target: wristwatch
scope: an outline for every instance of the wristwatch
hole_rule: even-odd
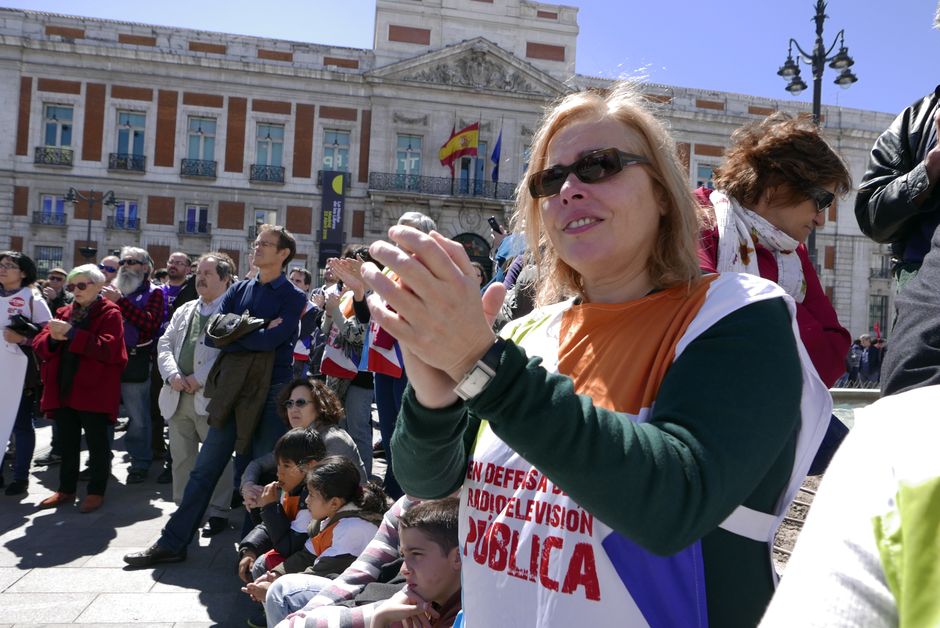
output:
[[[503,338],[498,338],[484,355],[461,380],[454,389],[455,394],[466,402],[481,394],[489,383],[494,378],[506,343]]]

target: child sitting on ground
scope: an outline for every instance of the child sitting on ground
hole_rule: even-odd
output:
[[[461,587],[460,580],[461,558],[458,546],[458,514],[459,500],[455,498],[428,501],[418,504],[403,514],[399,522],[400,548],[404,563],[400,572],[406,579],[406,587],[378,606],[371,622],[371,628],[383,628],[410,618],[432,628],[443,628],[452,626],[461,607]]]
[[[352,564],[373,538],[388,506],[388,499],[380,487],[372,482],[360,486],[358,469],[349,459],[339,456],[329,456],[308,471],[306,479],[306,500],[308,520],[312,520],[309,536],[302,549],[280,564],[270,567],[268,573],[252,570],[256,580],[243,589],[254,600],[262,602],[272,581],[281,575],[303,571],[326,577],[335,577]]]
[[[297,428],[286,432],[276,443],[274,453],[277,463],[277,481],[265,485],[259,500],[261,522],[248,533],[238,546],[239,559],[238,574],[244,582],[249,583],[266,573],[303,548],[308,539],[307,529],[311,519],[309,511],[304,507],[307,497],[305,481],[307,470],[325,457],[325,449],[322,439],[316,431]]]

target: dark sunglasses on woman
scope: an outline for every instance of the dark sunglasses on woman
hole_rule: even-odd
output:
[[[84,291],[88,286],[93,285],[93,284],[89,282],[78,282],[76,283],[70,283],[66,285],[65,289],[69,292],[74,292],[76,289]]]
[[[613,148],[608,148],[590,152],[568,166],[557,165],[547,169],[534,173],[529,177],[528,188],[532,197],[537,198],[553,196],[559,193],[568,176],[572,173],[581,181],[588,184],[596,183],[617,174],[626,167],[631,165],[649,163],[648,159]]]
[[[834,193],[819,187],[813,187],[806,190],[805,193],[816,203],[816,213],[819,214],[821,213],[831,206],[835,199],[835,195]]]
[[[295,407],[301,409],[308,405],[314,402],[303,399],[291,400],[293,399],[287,399],[283,404],[285,408],[289,409]]]

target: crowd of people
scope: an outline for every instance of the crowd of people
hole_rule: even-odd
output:
[[[281,225],[260,225],[244,278],[226,253],[170,254],[165,269],[156,269],[147,251],[130,245],[96,263],[50,270],[41,285],[35,263],[21,251],[0,252],[0,285],[6,358],[24,370],[12,431],[15,450],[7,496],[25,495],[35,442],[34,409],[54,420],[52,451],[42,463],[60,463],[58,485],[38,508],[68,508],[88,481],[78,509],[85,514],[104,507],[119,417],[126,417],[127,484],[148,482],[155,459],[166,461],[154,481],[170,483],[176,508],[153,545],[123,557],[131,569],[184,561],[196,533],[212,536],[227,528],[237,506],[241,537],[233,562],[259,614],[246,619],[255,626],[496,626],[501,625],[750,626],[778,624],[790,608],[813,596],[827,616],[932,626],[938,604],[924,600],[916,577],[936,571],[936,542],[908,537],[908,530],[935,529],[936,503],[917,481],[936,482],[922,438],[897,479],[888,463],[867,466],[874,492],[857,486],[858,501],[826,491],[779,596],[769,546],[802,479],[832,463],[834,481],[848,486],[878,440],[891,440],[889,460],[904,460],[905,440],[883,438],[878,417],[940,398],[933,386],[872,405],[872,421],[843,444],[828,388],[838,383],[903,382],[896,393],[934,383],[940,368],[940,326],[927,320],[940,244],[920,236],[936,226],[934,183],[940,175],[940,148],[910,138],[911,113],[877,145],[856,207],[876,238],[909,237],[898,273],[902,291],[892,352],[866,333],[854,343],[826,297],[803,242],[853,184],[843,160],[810,120],[777,113],[736,131],[710,189],[690,190],[672,137],[632,85],[618,86],[570,94],[548,109],[536,134],[510,226],[493,221],[493,276],[421,213],[406,212],[383,240],[329,260],[320,277],[292,263],[298,243]],[[917,150],[913,174],[926,187],[913,198],[884,173],[899,161],[883,152],[907,146]],[[916,118],[940,128],[936,95],[917,106]],[[803,555],[844,545],[839,561],[821,568]],[[385,477],[373,473],[373,449],[385,452]],[[927,557],[911,566],[899,546]],[[380,443],[373,443],[372,404],[378,415]],[[848,591],[839,583],[856,577],[867,584]],[[831,524],[837,518],[851,520],[843,532]],[[80,469],[83,434],[89,463]]]

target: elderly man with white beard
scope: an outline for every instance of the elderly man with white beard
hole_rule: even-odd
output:
[[[129,421],[125,441],[131,463],[127,478],[127,484],[144,482],[152,460],[151,441],[150,372],[154,345],[163,317],[163,292],[151,283],[149,278],[153,268],[152,260],[145,250],[134,247],[122,247],[118,272],[112,284],[103,288],[100,294],[120,307],[124,323],[124,337],[128,355],[128,363],[122,376],[121,391],[122,400],[129,417]]]

